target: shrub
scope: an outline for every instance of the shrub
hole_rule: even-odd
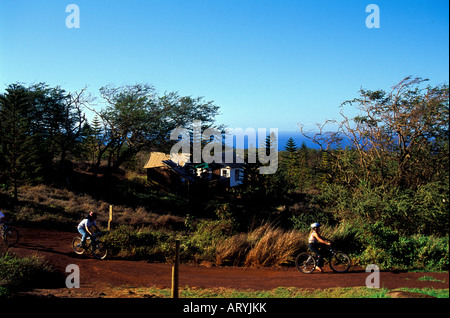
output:
[[[324,185],[320,194],[311,201],[316,205],[316,210],[333,211],[334,217],[339,220],[346,220],[350,222],[361,220],[367,223],[383,222],[385,226],[397,230],[403,235],[411,235],[418,234],[443,236],[448,234],[449,225],[448,210],[449,195],[448,182],[432,182],[420,186],[416,189],[406,189],[394,186],[383,186],[373,187],[367,184],[361,184],[353,188],[349,188],[336,184]],[[303,230],[301,226],[310,220],[294,220],[297,229]],[[309,215],[313,215],[317,212],[312,211]]]
[[[112,255],[116,257],[139,260],[167,261],[173,254],[173,247],[170,246],[174,241],[173,235],[164,232],[145,229],[136,230],[131,227],[125,226],[123,225],[105,235],[105,241],[109,248]]]
[[[45,281],[46,277],[54,271],[43,259],[36,256],[24,257],[22,258],[7,252],[7,253],[0,255],[0,294],[8,294],[10,290],[25,288],[38,281]]]
[[[448,237],[442,238],[438,238],[434,236],[415,235],[408,237],[400,237],[398,241],[393,246],[392,253],[397,263],[396,266],[403,266],[409,269],[443,270],[448,270],[449,260],[449,244]]]
[[[313,223],[318,222],[323,225],[327,225],[332,224],[333,220],[331,214],[323,211],[317,210],[311,210],[307,213],[303,213],[298,215],[293,215],[290,219],[293,225],[293,228],[299,231],[303,232],[307,232],[311,229],[310,226]]]
[[[216,257],[216,249],[219,242],[224,240],[232,235],[234,231],[234,225],[232,220],[221,219],[219,220],[204,220],[199,222],[193,235],[188,238],[188,251],[192,253],[191,258],[198,262],[203,260],[214,261]]]
[[[396,231],[383,225],[381,221],[373,224],[366,224],[360,228],[357,237],[363,249],[359,256],[359,260],[362,265],[372,264],[376,264],[383,269],[391,269],[393,268],[406,269],[447,270],[449,263],[449,241],[448,236],[439,238],[434,236],[416,235],[409,236],[401,235]]]

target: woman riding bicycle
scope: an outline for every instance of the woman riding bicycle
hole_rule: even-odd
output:
[[[331,245],[331,242],[330,242],[322,237],[321,238],[320,231],[321,223],[314,223],[312,224],[311,225],[311,233],[310,233],[308,241],[309,245],[309,249],[317,255],[317,259],[318,261],[317,266],[316,268],[320,271],[318,272],[323,272],[322,268],[324,263],[323,258],[322,251],[323,245]]]
[[[91,232],[91,228],[95,228],[98,231],[100,231],[95,221],[98,215],[94,212],[90,212],[88,216],[79,223],[77,227],[78,231],[82,236],[81,244],[82,248],[86,248],[86,240],[88,236],[92,236],[94,234]]]

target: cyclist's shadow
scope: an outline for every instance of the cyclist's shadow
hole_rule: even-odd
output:
[[[69,251],[68,253],[56,250],[54,248],[45,246],[40,244],[20,243],[20,240],[19,243],[18,242],[17,247],[43,252],[51,253],[56,254],[68,256],[71,256],[71,254],[76,255],[73,251]]]

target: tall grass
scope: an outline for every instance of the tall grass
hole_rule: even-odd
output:
[[[216,250],[216,265],[225,265],[230,264],[236,266],[244,265],[253,267],[270,266],[275,266],[292,264],[296,256],[299,251],[306,248],[305,234],[294,230],[286,231],[269,224],[265,224],[247,233],[240,233],[218,243]]]

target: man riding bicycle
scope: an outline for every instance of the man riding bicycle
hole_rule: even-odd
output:
[[[92,228],[94,228],[98,231],[100,231],[95,221],[98,215],[94,212],[90,212],[88,216],[79,223],[77,227],[79,233],[82,235],[81,246],[84,249],[86,246],[86,241],[88,236],[92,236],[93,234],[91,231]]]
[[[1,225],[9,223],[7,222],[10,221],[8,217],[0,211],[0,225]]]
[[[322,268],[324,262],[322,252],[321,250],[323,245],[331,245],[331,242],[330,242],[322,237],[321,238],[320,231],[321,223],[314,223],[312,224],[311,225],[311,232],[308,241],[309,245],[309,249],[317,255],[317,259],[318,261],[317,265],[316,269],[317,268],[319,272],[323,272]]]

